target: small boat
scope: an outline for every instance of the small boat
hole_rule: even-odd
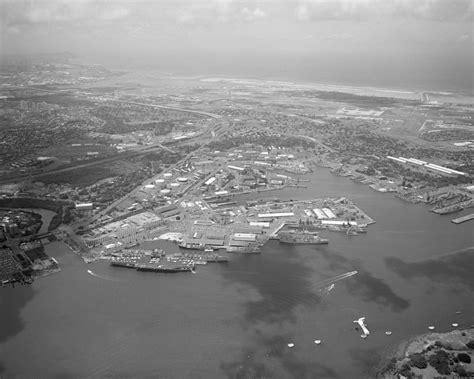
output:
[[[392,334],[392,331],[386,331],[385,334],[389,336]]]
[[[459,324],[457,323],[452,323],[453,328],[454,327],[458,327]]]
[[[296,345],[293,343],[288,343],[288,347],[291,348],[292,348]]]
[[[430,330],[434,330],[435,328],[435,326],[428,326],[429,331]]]
[[[321,344],[321,340],[315,340],[314,343],[318,345]]]

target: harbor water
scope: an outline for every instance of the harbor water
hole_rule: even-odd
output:
[[[281,199],[304,199],[345,196],[350,199],[376,221],[365,234],[350,236],[340,233],[322,232],[321,236],[330,240],[329,245],[286,245],[270,240],[259,255],[231,255],[228,263],[199,266],[196,274],[186,273],[171,275],[141,272],[112,267],[106,262],[86,264],[61,243],[47,245],[47,252],[59,261],[62,272],[35,281],[32,285],[0,288],[0,378],[60,377],[261,378],[372,378],[377,365],[404,340],[428,331],[428,325],[435,325],[437,331],[451,331],[453,321],[466,328],[473,324],[474,254],[462,251],[474,245],[472,223],[454,224],[450,222],[453,215],[441,216],[429,212],[426,206],[406,203],[390,194],[382,194],[346,178],[338,177],[321,168],[306,176],[308,187],[263,193],[260,197],[277,197]],[[364,318],[370,335],[364,339],[353,320]],[[148,247],[162,247],[169,251],[178,250],[178,246],[168,242],[149,242]]]

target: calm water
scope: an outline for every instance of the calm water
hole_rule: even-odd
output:
[[[160,275],[110,267],[102,262],[86,265],[63,244],[48,245],[49,253],[60,261],[62,272],[36,281],[32,286],[0,288],[0,377],[72,377],[249,378],[364,378],[373,376],[372,369],[404,339],[427,331],[427,326],[433,324],[441,331],[449,330],[452,321],[464,326],[474,324],[472,300],[474,281],[470,271],[474,264],[473,253],[458,253],[463,249],[474,245],[472,224],[453,225],[448,217],[441,217],[431,213],[423,206],[407,204],[388,194],[380,194],[362,185],[334,176],[324,169],[318,169],[312,176],[311,188],[281,191],[266,195],[289,199],[334,196],[348,196],[378,222],[369,228],[369,234],[353,237],[329,232],[324,234],[332,241],[327,247],[283,246],[272,240],[257,257],[232,255],[229,264],[200,266],[197,274]],[[320,288],[325,279],[357,269],[359,274],[338,282],[329,293]],[[363,340],[352,321],[365,315],[371,335]],[[175,245],[164,243],[167,250],[177,249]],[[323,340],[318,347],[312,342],[316,339]],[[285,345],[290,342],[296,343],[292,350]],[[385,330],[393,330],[391,337],[384,334]],[[86,273],[89,268],[96,276]]]

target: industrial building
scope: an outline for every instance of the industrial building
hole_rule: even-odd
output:
[[[466,176],[467,174],[466,173],[455,170],[438,165],[430,163],[417,159],[413,158],[409,158],[399,157],[398,158],[391,156],[387,156],[387,158],[395,161],[401,163],[409,163],[424,167],[430,169],[439,173],[442,173],[450,175],[459,175]]]
[[[328,208],[323,208],[322,210],[329,219],[336,218],[336,215]]]
[[[315,213],[317,218],[320,219],[325,219],[327,218],[326,214],[320,209],[317,208],[313,209],[314,214]]]
[[[205,181],[205,185],[208,186],[215,182],[216,180],[216,178],[214,177],[213,177],[209,178],[209,179]]]
[[[322,220],[321,223],[323,225],[330,225],[341,226],[346,225],[348,224],[352,226],[356,226],[358,225],[357,222],[353,221],[349,221],[331,220]]]
[[[266,213],[258,214],[258,218],[261,219],[279,218],[284,217],[290,217],[294,216],[294,212],[283,212],[279,213]]]
[[[252,242],[256,240],[256,234],[252,233],[234,233],[232,237],[233,240],[238,241],[243,241]]]
[[[230,169],[236,170],[239,171],[244,171],[244,168],[242,167],[230,165],[226,166]]]
[[[81,211],[92,210],[93,208],[93,203],[78,203],[75,205],[75,209],[79,210],[77,211]]]

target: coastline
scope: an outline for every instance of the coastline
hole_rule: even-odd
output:
[[[382,379],[386,379],[399,378],[399,374],[406,378],[411,371],[411,375],[422,375],[423,378],[433,378],[440,375],[449,375],[446,377],[451,378],[452,376],[446,372],[442,374],[433,369],[431,361],[429,357],[436,354],[440,351],[444,351],[451,355],[456,363],[456,355],[464,353],[472,356],[474,350],[473,346],[474,338],[474,324],[471,327],[463,329],[457,329],[446,332],[430,332],[415,336],[402,342],[395,348],[391,354],[387,355],[376,369],[377,378]],[[472,362],[461,365],[469,373],[474,371],[474,363]],[[416,365],[414,357],[421,357],[426,363],[425,368],[419,368],[423,365]],[[454,376],[456,374],[455,367],[450,369]]]
[[[435,101],[440,101],[456,103],[461,102],[467,104],[474,104],[474,97],[463,90],[457,92],[453,90],[448,91],[442,90],[394,88],[354,85],[338,83],[320,83],[309,81],[296,81],[244,78],[220,76],[218,75],[214,77],[202,75],[196,75],[196,79],[202,82],[207,82],[211,83],[220,82],[228,82],[238,84],[264,86],[277,86],[300,90],[312,90],[324,92],[337,92],[362,96],[392,98],[403,100],[411,100],[420,101],[420,94],[427,93]],[[179,74],[171,77],[180,78]]]
[[[259,79],[250,75],[231,75],[221,74],[197,73],[188,75],[178,72],[171,72],[168,70],[151,67],[145,68],[130,67],[130,64],[123,64],[115,65],[110,62],[99,62],[98,58],[86,57],[76,57],[71,60],[76,64],[94,64],[102,66],[113,71],[125,72],[129,74],[133,74],[138,72],[155,73],[161,78],[181,79],[194,80],[201,82],[232,82],[238,84],[281,86],[289,89],[312,90],[326,92],[337,92],[351,94],[361,96],[369,96],[390,98],[394,98],[402,100],[414,100],[419,101],[421,93],[428,93],[433,101],[469,104],[474,104],[474,96],[470,93],[468,89],[448,89],[418,88],[395,87],[388,85],[382,85],[378,86],[374,85],[365,86],[361,84],[353,83],[341,83],[298,79],[270,77]]]

